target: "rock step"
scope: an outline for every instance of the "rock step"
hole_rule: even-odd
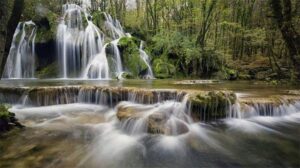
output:
[[[282,109],[286,111],[288,106],[295,106],[295,110],[298,110],[298,105],[300,101],[300,95],[289,94],[278,96],[273,96],[264,98],[246,97],[238,98],[234,92],[230,91],[207,91],[191,90],[187,91],[170,89],[147,89],[124,87],[91,86],[90,86],[58,86],[36,87],[0,87],[0,103],[17,104],[21,104],[35,106],[44,106],[74,103],[85,103],[109,105],[110,107],[114,107],[119,103],[123,101],[128,101],[140,104],[153,104],[169,100],[175,100],[179,102],[183,101],[185,96],[189,96],[186,105],[194,119],[205,121],[215,120],[240,115],[245,112],[252,111],[259,115],[271,115],[279,113],[283,113]]]

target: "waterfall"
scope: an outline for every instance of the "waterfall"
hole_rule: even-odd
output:
[[[122,56],[118,46],[119,40],[124,37],[131,37],[130,33],[126,33],[120,23],[117,19],[113,19],[111,15],[103,13],[105,20],[103,27],[99,28],[92,22],[92,16],[90,15],[90,11],[92,4],[90,0],[69,0],[66,4],[62,5],[62,12],[56,34],[56,44],[59,72],[59,76],[64,79],[72,78],[95,79],[109,79],[115,77],[122,80],[122,75],[124,71],[122,60]],[[35,66],[35,39],[37,28],[35,24],[31,21],[20,23],[16,29],[13,41],[2,78],[34,78]],[[149,62],[149,57],[143,49],[143,42],[139,49],[141,58],[146,64],[148,68],[145,78],[153,78],[153,74]],[[112,51],[112,56],[106,53],[107,50]],[[104,29],[107,31],[107,35],[103,33]]]
[[[127,36],[127,35],[124,31],[119,21],[115,20],[112,19],[111,15],[107,14],[108,13],[103,13],[105,17],[105,26],[111,33],[111,34],[113,41],[104,45],[104,47],[101,47],[101,53],[97,55],[98,56],[93,59],[92,59],[86,67],[83,73],[83,78],[90,79],[108,79],[110,78],[112,74],[117,77],[121,76],[123,71],[121,56],[118,46],[117,46],[120,39],[123,37]],[[112,46],[113,52],[112,65],[110,65],[109,67],[106,53],[106,49],[109,44]],[[91,21],[90,24],[92,24]]]
[[[90,1],[87,0],[79,2],[80,6],[75,4],[67,4],[63,5],[63,14],[62,19],[58,27],[57,36],[57,40],[58,56],[60,64],[61,78],[76,78],[80,77],[86,79],[109,79],[111,75],[120,76],[123,71],[121,56],[118,46],[117,47],[120,38],[131,35],[125,33],[119,21],[114,19],[108,14],[104,13],[105,19],[105,26],[112,34],[112,42],[104,44],[105,36],[97,26],[91,21],[91,17],[87,10],[90,8]],[[107,57],[106,50],[110,43],[111,47],[112,45],[113,51],[112,65],[109,65]]]
[[[143,45],[143,41],[141,41],[140,47],[139,49],[140,55],[142,59],[146,64],[148,68],[147,71],[146,76],[145,74],[144,78],[149,79],[154,79],[154,77],[152,69],[150,65],[150,62],[148,54],[143,50],[144,46]]]
[[[62,74],[60,75],[64,78],[75,77],[80,77],[83,70],[85,70],[91,60],[95,57],[100,54],[103,45],[104,37],[99,29],[92,23],[91,18],[87,12],[84,8],[75,4],[64,4],[63,7],[63,16],[61,21],[58,27],[57,34],[57,41],[58,55]],[[84,26],[85,20],[88,24],[84,30]],[[109,68],[106,66],[99,69]],[[108,72],[108,69],[104,70]]]
[[[1,77],[6,78],[34,78],[35,68],[35,46],[36,28],[36,24],[31,21],[26,21],[28,22],[23,22],[19,23],[14,34],[12,44],[10,50],[4,70],[3,76]]]

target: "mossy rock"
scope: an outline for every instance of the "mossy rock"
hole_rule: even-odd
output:
[[[195,120],[206,121],[221,119],[226,117],[230,106],[236,102],[236,96],[233,92],[221,91],[213,91],[209,92],[205,92],[196,94],[191,96],[190,101],[191,101],[192,115]]]
[[[54,62],[56,63],[53,63],[45,67],[39,71],[37,73],[37,77],[40,78],[53,78],[58,77],[58,63]]]
[[[229,68],[225,68],[225,79],[230,80],[237,80],[238,79],[238,75],[239,75],[237,70]]]
[[[41,42],[45,42],[55,38],[56,31],[58,24],[59,12],[61,12],[61,4],[53,1],[43,0],[26,0],[24,10],[22,16],[22,21],[26,21],[31,20],[36,23],[37,27],[36,41],[37,43]]]
[[[56,38],[56,32],[58,24],[57,19],[58,19],[58,15],[52,12],[49,12],[46,17],[41,17],[39,16],[33,19],[35,20],[33,20],[37,25],[37,29],[36,40],[37,44],[39,42],[46,42],[52,40]]]
[[[130,73],[126,72],[121,75],[123,79],[134,79],[134,76]]]
[[[1,104],[0,107],[0,119],[7,120],[11,117],[11,113],[9,111],[8,112],[9,106]]]
[[[155,59],[153,63],[153,67],[154,73],[156,77],[157,78],[162,79],[166,78],[170,78],[175,75],[176,71],[176,69],[174,65],[168,63],[168,61],[161,59]]]
[[[148,68],[146,63],[144,61],[140,56],[139,48],[134,38],[128,37],[125,37],[121,38],[118,44],[119,49],[120,48],[123,65],[123,68],[127,71],[131,73],[134,77],[138,78],[141,72],[145,71]]]
[[[15,117],[15,114],[8,111],[9,107],[9,106],[2,104],[0,104],[0,133],[9,131],[10,130],[14,128],[15,127],[23,128],[21,127],[23,127],[18,121]]]
[[[94,11],[91,15],[92,15],[92,20],[95,25],[101,29],[105,28],[104,27],[105,17],[103,12],[96,10],[98,11]]]

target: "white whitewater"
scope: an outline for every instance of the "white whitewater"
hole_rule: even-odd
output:
[[[115,69],[114,71],[116,76],[120,75],[121,73],[122,75],[123,70],[121,58],[121,55],[118,47],[118,43],[120,39],[121,38],[117,39],[111,42],[111,44],[113,48],[113,50]]]
[[[192,167],[196,167],[200,164],[204,167],[219,167],[215,160],[215,156],[227,156],[239,158],[245,155],[235,151],[235,149],[244,149],[245,145],[241,147],[235,144],[242,144],[256,136],[262,137],[264,142],[268,137],[273,144],[275,138],[298,138],[297,134],[286,135],[284,130],[298,126],[300,122],[300,106],[299,102],[284,105],[277,108],[270,109],[270,116],[264,116],[264,108],[256,108],[255,113],[251,112],[251,108],[233,107],[237,109],[242,113],[253,113],[250,117],[234,115],[219,122],[213,122],[213,124],[193,120],[190,105],[188,101],[188,94],[183,97],[179,96],[153,104],[137,104],[136,94],[129,96],[127,101],[118,103],[115,108],[108,107],[105,100],[111,95],[100,92],[98,97],[92,96],[92,92],[87,92],[81,91],[78,99],[79,103],[63,105],[40,107],[22,107],[14,106],[11,110],[21,120],[26,122],[33,129],[44,129],[59,132],[63,131],[65,133],[70,132],[71,137],[82,137],[83,141],[88,143],[82,148],[79,148],[80,151],[84,150],[89,151],[79,159],[77,167],[144,167],[148,164],[152,167],[183,167],[189,163]],[[120,120],[118,117],[118,112],[128,109],[125,118]],[[158,132],[149,131],[149,127],[155,128]],[[255,141],[254,148],[259,141]],[[210,155],[215,152],[219,155]],[[99,105],[102,101],[105,105]],[[253,104],[253,108],[259,106]],[[93,103],[95,98],[97,103]],[[252,152],[247,149],[246,147],[247,152]]]
[[[147,71],[146,76],[145,74],[144,78],[149,79],[154,79],[154,77],[152,69],[150,64],[150,60],[148,54],[144,51],[144,47],[143,43],[145,42],[141,41],[140,47],[139,49],[140,55],[142,59],[146,64],[148,68]]]
[[[72,78],[95,79],[110,79],[116,77],[123,80],[122,76],[125,70],[122,63],[122,56],[118,46],[119,40],[124,37],[131,37],[130,33],[126,33],[120,23],[117,19],[113,19],[111,15],[103,13],[105,20],[104,25],[108,35],[106,36],[92,21],[92,17],[90,14],[90,10],[92,7],[92,0],[71,0],[62,6],[62,13],[58,27],[57,26],[56,43],[57,54],[59,69],[59,77],[65,79]],[[2,78],[34,78],[35,68],[35,40],[37,28],[35,24],[31,21],[20,23],[15,32],[12,44]],[[147,73],[145,78],[153,78],[153,74],[149,63],[149,59],[141,43],[140,51],[142,60],[144,60],[148,67]],[[108,49],[112,51],[112,55],[108,55],[106,52]]]
[[[36,31],[36,27],[35,23],[31,21],[26,21],[28,22],[23,22],[19,23],[14,34],[12,43],[2,77],[5,78],[34,78],[35,70],[35,43]]]
[[[85,69],[83,73],[83,78],[90,79],[109,79],[109,67],[106,55],[106,48],[108,44],[105,44],[102,49],[100,53],[95,56],[90,62]]]
[[[114,39],[118,39],[126,36],[126,34],[123,29],[119,21],[118,20],[114,20],[111,15],[110,15],[106,13],[104,13],[105,19],[106,19],[105,24],[106,28],[111,31],[112,38]]]
[[[105,20],[105,27],[110,33],[111,42],[105,44],[105,40],[108,40],[102,32],[91,20],[92,18],[89,13],[89,9],[91,8],[91,1],[87,0],[79,1],[79,6],[77,1],[71,1],[72,5],[68,3],[63,6],[63,15],[57,31],[57,44],[58,54],[61,76],[63,78],[73,78],[96,79],[109,79],[112,77],[120,77],[123,73],[123,69],[121,57],[121,54],[118,47],[118,43],[121,38],[126,36],[130,38],[131,34],[125,33],[119,21],[114,19],[108,14],[104,12]],[[111,59],[111,65],[109,65],[106,51],[108,47],[112,47],[113,55]]]
[[[60,64],[62,74],[60,75],[64,78],[76,77],[80,77],[82,72],[86,69],[90,61],[94,60],[94,58],[101,53],[104,39],[104,37],[100,30],[90,21],[91,17],[88,15],[86,8],[88,7],[84,2],[83,7],[73,4],[67,4],[63,5],[63,13],[62,20],[58,27],[57,34],[57,40],[58,56]],[[106,59],[101,60],[105,66]],[[86,28],[84,28],[85,21],[87,24]],[[107,67],[100,67],[99,69],[107,68]],[[104,76],[104,78],[108,78],[108,76]],[[104,71],[109,71],[108,69]]]

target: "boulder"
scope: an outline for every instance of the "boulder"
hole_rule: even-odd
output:
[[[123,67],[126,71],[131,72],[132,76],[138,78],[139,75],[144,71],[148,69],[148,67],[147,65],[141,57],[140,55],[139,48],[138,43],[137,45],[137,40],[132,37],[125,37],[121,38],[118,44],[118,46],[121,52],[121,58],[123,63]]]
[[[236,102],[236,96],[233,92],[225,91],[211,91],[209,92],[205,92],[192,94],[190,98],[191,106],[191,114],[194,120],[199,121],[210,121],[225,118],[227,114],[227,112],[230,106]]]
[[[148,133],[155,134],[163,134],[167,133],[167,129],[165,123],[166,125],[167,120],[167,116],[162,113],[156,112],[158,113],[151,114],[148,118],[147,122],[148,128]]]
[[[23,128],[24,126],[20,124],[16,118],[15,119],[15,114],[8,111],[8,107],[4,105],[0,105],[0,133],[8,131],[14,128],[14,127]]]

